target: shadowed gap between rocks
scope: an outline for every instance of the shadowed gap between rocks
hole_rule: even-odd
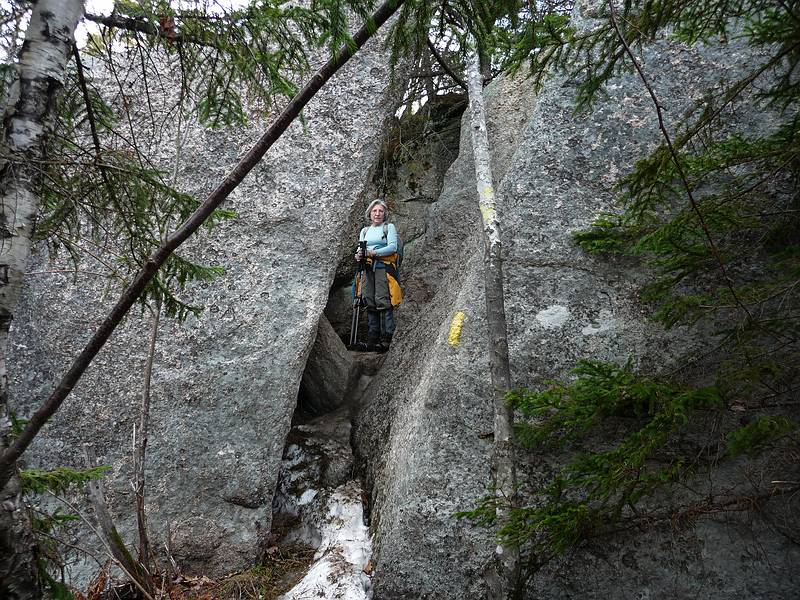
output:
[[[297,405],[285,446],[282,464],[273,501],[273,521],[268,546],[304,545],[316,549],[314,562],[305,577],[283,597],[287,600],[305,597],[310,593],[319,598],[336,597],[371,598],[370,566],[371,546],[366,519],[368,499],[356,470],[351,440],[352,421],[358,409],[360,395],[383,362],[384,355],[373,353],[356,354],[348,351],[326,318],[321,316],[317,334],[299,389]]]

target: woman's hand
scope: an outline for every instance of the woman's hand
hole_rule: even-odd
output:
[[[363,257],[361,250],[361,248],[359,248],[355,254],[355,260],[357,261],[361,261]],[[367,257],[373,257],[377,256],[377,252],[376,251],[372,249],[368,249],[367,252]]]

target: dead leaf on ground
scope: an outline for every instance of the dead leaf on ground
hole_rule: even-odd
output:
[[[92,582],[87,590],[86,600],[100,600],[106,587],[108,579],[108,572],[110,565],[110,561],[107,561],[102,567]]]
[[[363,569],[363,571],[367,576],[371,575],[374,569],[374,565],[372,560],[369,560],[366,565]]]

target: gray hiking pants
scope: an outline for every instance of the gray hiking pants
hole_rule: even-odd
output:
[[[390,293],[387,279],[385,269],[380,268],[373,269],[367,269],[365,273],[365,288],[363,291],[363,296],[368,309],[375,310],[391,310],[392,308]]]
[[[385,271],[382,267],[374,269],[367,269],[365,273],[365,281],[363,295],[367,308],[368,318],[368,334],[371,339],[376,339],[382,335],[392,336],[395,327],[389,287]]]

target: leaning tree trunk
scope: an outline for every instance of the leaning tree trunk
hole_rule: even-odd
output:
[[[501,254],[501,229],[496,209],[483,97],[483,83],[478,52],[473,52],[468,65],[468,90],[471,118],[471,135],[475,166],[478,197],[484,228],[484,273],[491,381],[494,412],[494,439],[492,467],[497,505],[497,523],[500,528],[507,520],[507,504],[513,501],[516,484],[513,438],[513,413],[504,398],[511,385],[503,288],[503,276]],[[516,548],[498,542],[495,549],[494,564],[487,573],[488,597],[492,600],[513,598],[518,580],[519,554]]]
[[[38,186],[40,166],[37,162],[42,157],[45,139],[50,128],[55,98],[64,81],[66,65],[74,39],[74,30],[83,11],[82,0],[38,0],[34,5],[19,58],[18,99],[9,102],[4,139],[3,160],[0,173],[0,452],[10,445],[10,416],[8,406],[8,382],[6,363],[9,327],[20,296],[23,277],[30,251],[33,222],[39,208]],[[15,600],[41,597],[36,575],[32,536],[22,506],[18,479],[14,477],[6,482],[0,482],[0,597]]]

